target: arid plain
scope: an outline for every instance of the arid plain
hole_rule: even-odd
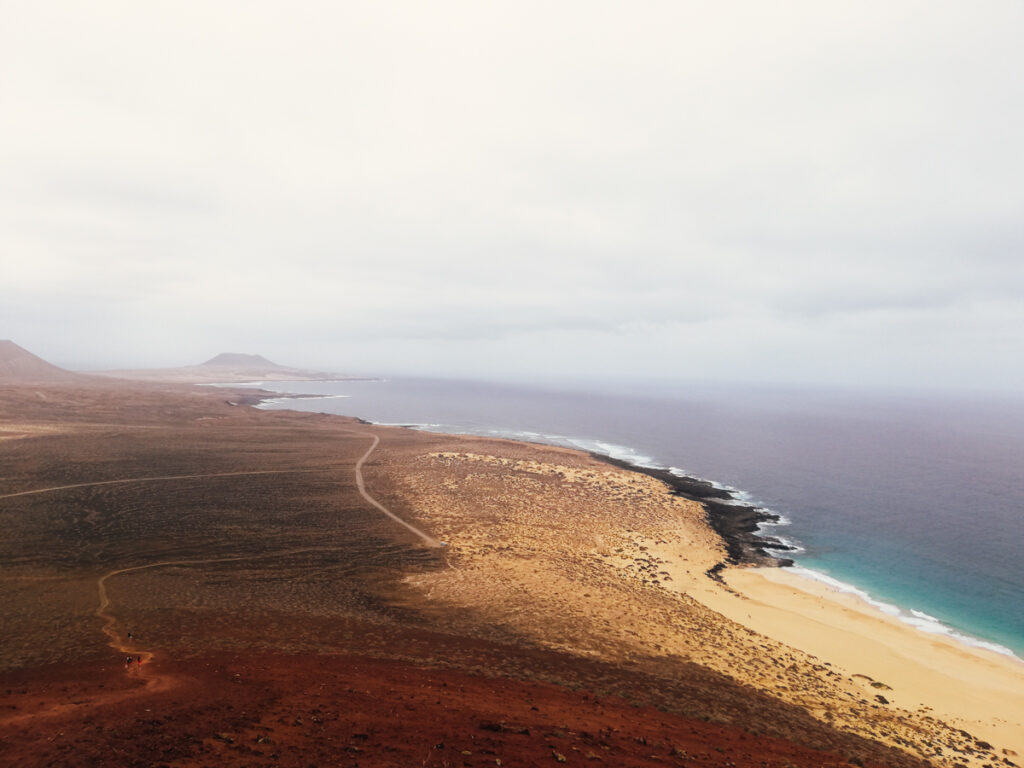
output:
[[[1013,765],[1013,745],[992,742],[875,675],[772,638],[769,618],[736,608],[748,570],[729,568],[720,582],[706,573],[728,556],[699,503],[681,498],[657,479],[620,469],[578,452],[512,442],[433,435],[327,415],[255,410],[252,391],[92,379],[24,362],[8,366],[0,386],[0,724],[0,761],[14,765],[528,765],[545,764],[772,766],[864,765]]]

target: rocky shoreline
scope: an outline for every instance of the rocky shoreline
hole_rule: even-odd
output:
[[[596,452],[588,452],[591,457],[619,468],[653,477],[667,484],[675,495],[700,503],[704,507],[709,525],[725,542],[728,554],[727,560],[711,568],[707,573],[711,578],[720,579],[719,572],[729,565],[748,565],[764,567],[788,567],[794,565],[794,560],[774,554],[793,550],[793,548],[774,537],[759,533],[759,524],[778,522],[781,517],[754,505],[738,502],[734,494],[705,480],[688,476],[679,476],[667,470],[640,466]],[[249,397],[243,404],[254,405],[270,399],[300,398],[317,398],[321,395],[307,395],[256,390],[239,393]],[[356,417],[360,423],[368,424],[373,423]]]
[[[597,453],[590,453],[592,457],[617,467],[648,475],[664,482],[671,488],[673,494],[702,504],[706,511],[708,523],[726,543],[728,559],[709,571],[709,575],[716,578],[719,571],[728,565],[752,565],[764,567],[786,567],[794,565],[793,559],[777,556],[772,553],[790,551],[794,549],[776,538],[759,533],[759,524],[779,521],[780,517],[754,505],[739,502],[731,491],[718,487],[707,481],[691,477],[681,477],[667,470],[637,466],[628,462]]]

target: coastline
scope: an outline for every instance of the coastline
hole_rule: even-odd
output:
[[[732,591],[704,589],[696,598],[715,611],[759,633],[823,660],[863,681],[864,696],[884,708],[897,707],[911,711],[921,711],[970,732],[974,736],[1010,751],[1005,755],[1024,754],[1024,664],[1016,657],[965,644],[949,636],[924,633],[881,611],[855,595],[836,591],[826,584],[801,575],[792,569],[740,568],[727,570],[723,579]]]
[[[201,534],[173,554],[129,540],[108,566],[132,565],[110,593],[122,617],[171,657],[219,648],[265,647],[329,654],[351,646],[353,616],[416,637],[426,628],[447,640],[421,648],[428,659],[448,658],[451,639],[497,652],[556,653],[575,677],[556,677],[562,684],[583,685],[594,697],[628,693],[588,665],[642,688],[643,701],[685,716],[736,724],[751,732],[777,735],[869,765],[918,767],[922,758],[948,768],[1010,765],[1021,745],[1024,682],[1003,658],[986,667],[985,655],[947,642],[947,654],[924,666],[933,639],[893,620],[887,626],[861,619],[844,626],[841,602],[769,581],[789,569],[734,566],[707,573],[730,558],[725,541],[710,525],[704,504],[682,497],[660,478],[596,459],[580,443],[629,457],[629,448],[590,441],[559,447],[500,437],[460,436],[360,423],[351,417],[319,413],[321,404],[280,403],[277,413],[233,406],[242,389],[124,397],[121,388],[86,393],[88,421],[71,425],[32,389],[22,392],[10,412],[62,424],[80,457],[78,476],[68,478],[59,467],[8,482],[10,494],[63,492],[69,480],[118,489],[112,494],[89,492],[104,516],[128,515],[150,541],[163,541],[182,509]],[[36,582],[10,583],[5,608],[21,630],[4,638],[10,653],[69,661],[96,641],[96,566],[83,558],[79,617],[60,645],[40,640],[53,630],[47,615],[67,615],[66,589],[45,591]],[[360,495],[361,479],[386,509],[449,546],[425,549]],[[27,527],[20,541],[37,543],[39,564],[60,561],[62,555]],[[244,514],[206,514],[207,505],[244,499]],[[54,510],[67,510],[65,528],[45,527],[42,534],[74,529],[78,506],[55,504]],[[544,681],[548,672],[515,663],[505,671]],[[123,458],[127,448],[149,463],[126,475]],[[720,488],[706,483],[691,490],[728,502]],[[210,609],[196,614],[182,596],[201,596]],[[244,522],[226,543],[222,525],[233,518]],[[919,665],[905,681],[903,652]],[[344,565],[337,577],[321,575],[324,564]],[[247,634],[274,615],[270,633]],[[25,443],[45,456],[52,444]],[[154,495],[150,482],[173,483]],[[92,541],[105,541],[104,530],[91,530]],[[491,668],[467,661],[471,671]],[[352,571],[345,563],[373,565]],[[35,515],[18,517],[30,527]]]
[[[998,644],[958,633],[935,620],[947,633],[930,632],[883,610],[880,603],[858,588],[844,590],[825,574],[801,567],[791,559],[771,556],[766,549],[792,549],[775,538],[758,533],[760,524],[780,521],[779,516],[737,499],[735,494],[708,481],[591,452],[593,459],[655,478],[668,485],[674,495],[702,504],[708,525],[724,540],[729,557],[705,573],[719,585],[692,583],[686,594],[725,617],[753,631],[822,660],[864,682],[869,702],[873,697],[876,707],[896,706],[911,711],[925,711],[980,738],[980,744],[994,742],[1004,749],[1003,759],[1014,766],[1010,756],[1024,755],[1024,660]],[[679,570],[666,566],[676,583],[686,583]],[[670,561],[672,552],[653,549]]]
[[[733,492],[715,485],[711,482],[690,476],[679,475],[669,470],[642,466],[595,452],[589,452],[593,458],[620,468],[645,474],[666,483],[675,495],[702,504],[707,514],[708,523],[725,542],[729,559],[716,565],[711,575],[717,577],[727,565],[754,565],[764,567],[786,567],[794,565],[793,559],[771,555],[768,550],[783,552],[795,549],[777,538],[760,532],[760,525],[767,523],[778,523],[782,518],[755,505],[740,501]]]
[[[934,764],[980,768],[998,763],[1009,767],[1024,749],[1024,667],[1008,658],[932,637],[875,610],[850,595],[808,594],[791,569],[732,566],[710,579],[707,571],[728,557],[724,543],[709,525],[702,504],[680,497],[658,478],[607,463],[579,450],[506,439],[432,433],[429,452],[400,457],[399,498],[434,535],[448,542],[448,568],[409,578],[409,586],[432,601],[440,615],[470,615],[525,642],[672,677],[679,662],[692,663],[796,708],[835,729],[907,751]]]
[[[266,653],[286,665],[280,681],[311,724],[308,734],[323,743],[318,691],[291,677],[294,670],[316,675],[345,652],[419,664],[428,677],[464,670],[488,690],[505,678],[577,692],[595,717],[589,723],[564,716],[524,690],[524,706],[537,715],[532,743],[579,757],[549,741],[576,732],[609,764],[626,764],[618,750],[607,755],[610,701],[624,708],[647,705],[646,725],[629,738],[649,765],[652,746],[664,760],[672,747],[755,768],[767,757],[749,734],[768,734],[790,745],[773,765],[817,766],[857,757],[861,764],[919,768],[917,760],[863,734],[842,731],[773,693],[771,682],[758,689],[725,672],[728,648],[742,654],[754,673],[767,669],[758,645],[717,614],[653,586],[659,579],[642,550],[645,533],[689,534],[694,578],[725,554],[698,504],[672,496],[658,480],[607,466],[581,452],[505,440],[462,438],[364,424],[345,416],[284,410],[274,413],[228,404],[239,392],[112,385],[103,389],[4,389],[3,415],[22,435],[27,424],[59,429],[7,447],[3,508],[13,534],[6,539],[1,661],[15,696],[1,717],[28,750],[32,737],[63,759],[94,746],[110,756],[110,721],[135,744],[161,745],[135,762],[165,761],[170,738],[178,760],[251,764],[254,752],[280,724],[309,748],[305,730],[289,726],[300,712],[271,716],[266,728],[236,716],[265,709]],[[435,734],[452,747],[451,712],[430,714],[383,685],[372,693],[390,725],[397,707]],[[489,745],[479,726],[482,716],[498,724],[513,716],[507,697],[497,697],[493,714],[454,690],[455,711],[468,720],[457,746]],[[352,687],[334,684],[341,720],[331,758],[351,735]],[[445,550],[423,546],[386,511],[436,536],[454,534]],[[732,726],[734,736],[710,735],[692,746],[677,739],[711,721]],[[235,693],[223,719],[205,704],[212,681]],[[371,741],[358,745],[370,762],[395,762]],[[123,667],[125,647],[146,657],[142,666]],[[169,718],[164,685],[175,685],[176,714]],[[122,684],[131,688],[129,711],[106,705],[121,700]],[[672,733],[657,737],[647,725],[670,720]],[[210,733],[229,733],[222,748],[210,753]],[[812,678],[793,672],[787,682],[809,688]],[[53,513],[41,526],[39,509]],[[163,714],[149,719],[142,706]]]
[[[986,744],[995,744],[1005,765],[1024,750],[1024,667],[1018,659],[919,630],[857,597],[804,577],[756,545],[759,524],[779,521],[779,517],[742,502],[730,491],[706,481],[576,448],[526,441],[520,438],[427,432],[420,424],[404,426],[465,450],[473,445],[487,448],[483,453],[430,453],[436,472],[461,472],[468,461],[478,473],[483,468],[509,480],[517,473],[559,478],[567,484],[592,483],[593,474],[559,465],[586,461],[657,482],[639,493],[652,504],[660,494],[699,510],[697,517],[666,526],[664,516],[652,526],[638,525],[631,515],[602,535],[574,529],[583,522],[563,516],[561,524],[537,515],[537,508],[524,509],[517,523],[502,517],[508,533],[486,526],[478,518],[482,497],[438,494],[435,481],[421,483],[407,499],[422,521],[449,542],[454,571],[439,572],[410,583],[449,606],[474,611],[531,637],[536,625],[519,623],[528,610],[524,605],[506,614],[520,590],[553,602],[557,595],[534,574],[551,572],[533,530],[551,525],[582,542],[563,554],[563,564],[599,557],[625,579],[638,579],[644,596],[651,587],[682,600],[693,600],[716,614],[731,638],[723,649],[697,651],[685,634],[678,637],[657,622],[645,627],[639,613],[622,631],[640,638],[636,653],[672,654],[700,661],[751,686],[807,708],[820,719],[843,718],[844,727],[891,744],[931,750],[904,725],[888,730],[908,717],[950,724],[946,744],[964,764],[984,766]],[[761,651],[768,663],[796,651],[804,688],[793,688],[793,679],[779,685],[773,673],[751,657],[745,633],[772,642],[771,650]],[[572,612],[608,624],[626,620],[619,607],[611,614],[594,591],[594,599],[577,603]],[[521,568],[499,553],[521,550],[527,540],[533,567]],[[643,564],[659,562],[669,576],[658,585],[644,580]],[[845,681],[833,691],[815,687],[835,675]],[[555,646],[594,654],[577,640]],[[919,751],[943,764],[955,755]],[[543,464],[550,455],[567,457],[554,464]],[[615,515],[613,504],[603,525],[608,526]],[[557,597],[574,591],[567,581]],[[456,515],[451,505],[472,507]],[[611,547],[613,539],[626,546],[625,551]],[[515,503],[536,504],[528,495]]]
[[[406,428],[416,431],[459,436],[494,437],[530,445],[557,446],[580,451],[603,463],[654,478],[668,485],[675,496],[700,503],[706,512],[707,523],[724,542],[728,555],[708,569],[707,576],[718,581],[728,566],[775,568],[802,568],[799,562],[785,555],[789,552],[803,552],[802,548],[763,530],[762,526],[788,525],[789,521],[784,516],[743,500],[743,492],[657,463],[649,457],[640,455],[627,446],[615,446],[601,441],[517,430],[489,430],[485,433],[468,431],[444,431],[441,423],[384,423],[359,419],[362,423]],[[891,606],[901,612],[906,627],[933,637],[939,631],[968,647],[997,648],[1015,660],[1024,661],[1013,651],[966,629],[956,629],[931,616],[931,627],[919,626],[925,622],[908,620],[919,613],[914,606]],[[261,389],[261,399],[253,398],[255,405],[284,403],[294,399],[332,399],[345,396],[334,395],[282,393]],[[853,583],[843,585],[843,591],[851,591],[867,605],[884,614],[887,604]],[[629,458],[602,452],[605,448],[626,450],[633,455]],[[830,582],[831,578],[826,572],[807,569],[816,574],[813,578]],[[274,381],[251,382],[243,387],[274,383]],[[601,445],[598,450],[587,444]]]
[[[806,567],[791,558],[773,555],[769,551],[791,551],[795,548],[760,530],[761,524],[776,524],[783,518],[756,505],[737,500],[736,493],[706,480],[676,474],[672,471],[640,465],[594,452],[589,452],[592,457],[615,466],[647,475],[665,482],[675,495],[701,503],[707,512],[707,522],[725,542],[729,558],[708,571],[709,577],[722,581],[728,567],[734,566],[784,570],[801,581],[812,581],[829,592],[850,597],[880,616],[900,622],[905,627],[928,637],[943,637],[960,646],[990,653],[1024,665],[1024,659],[1012,650],[998,643],[954,628],[911,607],[893,605],[876,598],[855,584],[842,582],[821,571]]]

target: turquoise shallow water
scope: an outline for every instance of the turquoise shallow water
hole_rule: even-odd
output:
[[[482,383],[411,379],[380,382],[298,382],[266,385],[279,391],[321,394],[331,399],[289,400],[267,405],[356,416],[380,423],[415,425],[439,431],[504,436],[594,450],[639,464],[672,468],[726,485],[782,516],[790,524],[765,530],[798,545],[797,564],[866,598],[924,631],[964,634],[964,642],[980,642],[1024,657],[1024,469],[1024,402],[1009,400],[863,395],[833,392],[692,388],[599,392],[563,391]]]

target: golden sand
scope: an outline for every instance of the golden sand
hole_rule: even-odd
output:
[[[1015,658],[967,646],[951,638],[922,632],[875,608],[854,595],[841,593],[824,584],[783,569],[730,569],[725,579],[738,595],[709,587],[699,598],[715,610],[771,638],[829,661],[874,687],[895,705],[908,710],[929,709],[932,716],[964,729],[992,743],[1024,754],[1024,663]]]
[[[727,569],[721,583],[705,573],[726,557],[723,543],[707,524],[702,505],[676,497],[657,479],[607,466],[578,451],[482,440],[470,444],[474,450],[434,452],[407,462],[397,488],[408,505],[449,547],[449,569],[411,577],[408,584],[435,605],[472,615],[523,640],[600,659],[658,670],[658,660],[691,660],[794,705],[839,728],[898,747],[940,765],[982,766],[1011,759],[1024,749],[1024,664],[915,630],[857,600],[779,569]]]

